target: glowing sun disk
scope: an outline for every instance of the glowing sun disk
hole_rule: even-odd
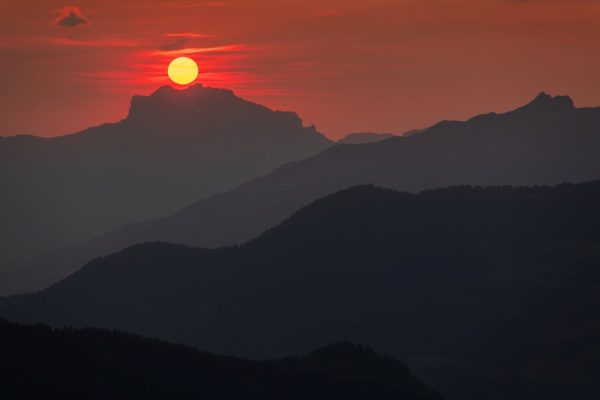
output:
[[[168,67],[168,75],[171,80],[175,83],[182,85],[188,84],[192,82],[197,78],[198,74],[198,67],[195,61],[190,58],[186,57],[178,57],[171,61]]]

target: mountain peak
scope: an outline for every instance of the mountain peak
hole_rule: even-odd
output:
[[[542,91],[537,95],[533,101],[535,102],[539,102],[551,100],[552,98],[553,97],[544,91]]]
[[[266,107],[246,101],[235,95],[231,90],[207,87],[197,84],[183,89],[177,89],[170,86],[162,86],[148,96],[137,95],[132,98],[128,116],[128,120],[147,121],[155,122],[158,120],[166,122],[176,120],[204,117],[213,117],[228,112],[252,109],[266,110]]]
[[[208,87],[199,84],[180,89],[167,86],[160,87],[148,96],[133,96],[126,122],[139,128],[139,132],[164,133],[211,137],[217,135],[223,140],[234,140],[233,137],[254,143],[264,140],[274,143],[289,140],[302,142],[307,141],[321,149],[329,146],[331,142],[318,132],[314,126],[304,127],[302,121],[296,113],[285,111],[277,111],[237,96],[232,90]],[[290,141],[285,146],[291,146]]]
[[[545,92],[541,92],[529,103],[521,108],[526,109],[546,110],[550,111],[569,110],[574,108],[574,104],[572,99],[568,96],[552,96]]]
[[[201,84],[195,84],[182,89],[177,89],[169,85],[165,85],[160,87],[151,94],[150,97],[159,98],[169,97],[170,98],[191,98],[201,96],[220,94],[226,96],[236,97],[234,93],[231,90],[218,88],[206,87]]]
[[[143,100],[166,103],[186,103],[188,104],[198,102],[204,98],[211,98],[214,100],[242,100],[234,94],[231,90],[218,88],[206,87],[201,84],[197,84],[181,89],[177,89],[167,85],[160,87],[148,96],[141,96],[137,95],[132,98],[132,107],[136,101]]]

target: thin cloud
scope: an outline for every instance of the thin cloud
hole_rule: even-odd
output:
[[[105,40],[101,39],[97,40],[76,40],[68,38],[50,38],[41,40],[46,42],[51,45],[62,46],[85,47],[134,47],[139,45],[140,43],[130,40],[111,39]]]
[[[163,37],[182,38],[215,38],[216,36],[217,35],[199,33],[187,32],[182,32],[178,33],[166,33],[162,35]]]
[[[244,45],[240,44],[233,44],[231,45],[227,45],[211,47],[195,47],[185,48],[170,50],[160,50],[148,53],[148,55],[168,56],[185,55],[207,53],[216,53],[229,54],[243,52],[248,50]]]
[[[51,46],[80,47],[135,47],[144,45],[144,42],[118,38],[98,38],[83,40],[74,39],[62,37],[49,37],[34,36],[30,37],[8,37],[0,38],[0,47],[28,47]]]
[[[75,6],[66,6],[59,10],[56,18],[52,21],[54,25],[62,27],[72,28],[80,26],[90,25],[91,23],[88,17],[86,17],[79,7]]]
[[[233,5],[232,3],[215,1],[211,2],[185,2],[178,1],[174,2],[167,2],[163,3],[164,6],[182,8],[204,8],[209,7],[213,8],[232,7]]]
[[[228,7],[232,6],[232,4],[227,2],[207,2],[206,5],[210,7]]]
[[[174,41],[176,42],[166,44],[159,46],[159,50],[167,51],[180,50],[186,47],[187,43],[189,42],[189,38],[181,38],[181,39]]]

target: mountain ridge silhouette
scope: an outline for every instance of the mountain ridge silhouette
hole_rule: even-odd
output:
[[[162,241],[206,247],[240,244],[257,236],[315,199],[354,185],[369,184],[414,192],[432,188],[466,184],[479,185],[551,185],[566,182],[583,182],[600,178],[600,159],[596,156],[600,144],[600,108],[575,108],[569,97],[555,97],[542,93],[528,104],[502,114],[483,114],[464,121],[445,121],[406,137],[395,137],[377,143],[333,146],[314,156],[284,165],[265,175],[247,182],[228,192],[223,192],[188,205],[171,216],[125,226],[71,248],[58,249],[34,261],[20,276],[40,276],[37,282],[17,282],[11,292],[36,290],[69,274],[94,257],[111,253],[132,244],[148,241]]]
[[[202,352],[185,346],[166,343],[121,332],[96,329],[54,329],[41,325],[28,326],[12,324],[0,320],[0,347],[4,360],[0,368],[0,396],[9,399],[44,398],[79,399],[101,398],[188,399],[204,398],[235,399],[329,399],[333,396],[355,399],[369,398],[378,399],[432,400],[441,398],[413,376],[407,368],[398,361],[380,355],[368,348],[345,342],[333,343],[302,357],[291,357],[263,362],[222,356]],[[344,360],[344,365],[335,362],[338,358]]]
[[[600,303],[600,245],[600,181],[578,184],[563,184],[553,187],[456,187],[430,190],[415,194],[361,185],[317,200],[245,245],[214,249],[204,249],[164,243],[139,244],[93,261],[71,276],[39,293],[0,299],[0,314],[9,320],[25,322],[41,321],[56,326],[97,326],[120,329],[230,355],[263,358],[305,353],[319,345],[342,338],[369,345],[405,361],[413,371],[451,398],[478,399],[494,396],[559,399],[594,392],[593,378],[600,367],[594,360],[600,350],[593,339],[600,331],[595,315]]]
[[[118,122],[100,125],[72,134],[51,138],[40,138],[29,136],[3,138],[0,142],[0,216],[5,221],[0,227],[0,270],[18,267],[33,255],[43,253],[55,247],[87,239],[124,224],[167,215],[200,198],[232,188],[247,180],[261,175],[286,162],[306,158],[333,144],[313,127],[304,127],[296,113],[276,111],[244,100],[227,90],[208,88],[197,85],[183,90],[161,87],[150,96],[133,96],[128,117]]]

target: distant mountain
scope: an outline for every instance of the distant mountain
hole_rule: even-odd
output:
[[[359,133],[352,133],[347,135],[341,139],[338,140],[337,143],[342,144],[361,144],[378,142],[387,139],[397,136],[390,133],[380,133],[362,132]]]
[[[251,361],[200,352],[194,349],[118,332],[95,329],[75,330],[71,329],[55,330],[40,325],[32,326],[16,325],[0,321],[0,349],[2,356],[0,367],[0,398],[13,400],[30,399],[215,399],[229,400],[330,399],[432,400],[441,398],[412,376],[405,366],[394,360],[377,354],[370,349],[343,342],[324,347],[303,358],[289,358],[265,362]]]
[[[497,187],[459,187],[426,191],[416,195],[362,185],[318,200],[246,245],[213,250],[158,243],[138,245],[96,260],[63,281],[39,293],[0,300],[0,314],[10,320],[26,322],[41,321],[58,326],[99,326],[115,328],[186,344],[219,353],[262,358],[305,353],[316,346],[342,338],[371,345],[402,360],[451,399],[597,398],[598,391],[600,320],[597,314],[600,304],[600,183],[527,188]]]
[[[427,129],[412,129],[414,130],[410,130],[405,132],[400,136],[409,137],[407,136],[412,136],[416,134],[420,133],[426,130]]]
[[[182,90],[163,87],[149,96],[134,96],[126,120],[91,128],[75,134],[48,139],[30,136],[0,138],[0,257],[0,269],[13,268],[33,255],[57,246],[84,240],[124,224],[170,214],[198,199],[233,187],[251,178],[265,174],[281,164],[316,154],[332,144],[312,127],[305,128],[295,113],[274,111],[235,96],[231,91],[204,87],[198,85]]]
[[[507,113],[481,115],[464,122],[444,121],[415,135],[388,139],[382,142],[349,146],[336,146],[308,159],[288,164],[263,177],[252,180],[231,191],[206,198],[169,217],[126,226],[81,244],[56,250],[36,260],[23,270],[4,278],[6,294],[39,289],[66,276],[97,256],[108,254],[133,244],[148,241],[164,241],[197,246],[210,247],[242,243],[274,226],[305,205],[318,198],[354,185],[369,184],[414,192],[431,188],[465,184],[484,185],[546,185],[567,182],[580,182],[600,178],[600,108],[575,108],[569,97],[553,97],[542,93],[529,104]]]

